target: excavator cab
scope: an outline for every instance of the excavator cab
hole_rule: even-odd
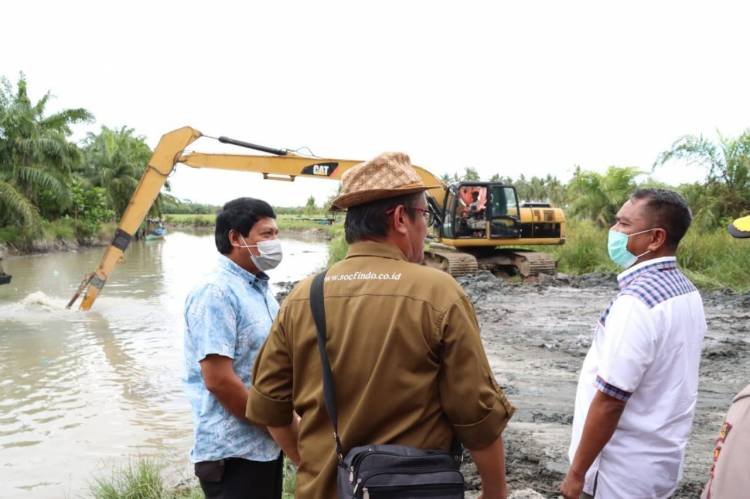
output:
[[[519,275],[524,279],[543,273],[554,273],[556,268],[555,259],[544,253],[517,249],[518,246],[562,244],[566,240],[563,227],[565,220],[562,211],[546,203],[519,203],[515,187],[496,182],[460,182],[447,187],[440,212],[442,216],[435,226],[437,239],[425,252],[425,263],[456,276],[473,273],[480,268],[504,275]]]
[[[517,238],[521,235],[519,204],[515,188],[499,183],[473,182],[450,185],[446,199],[442,224],[439,228],[440,236],[450,239],[479,239],[484,240]]]

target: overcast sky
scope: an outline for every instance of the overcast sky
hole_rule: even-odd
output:
[[[19,71],[26,73],[34,99],[50,89],[56,97],[50,108],[85,107],[96,116],[96,124],[76,130],[77,137],[105,126],[134,128],[153,148],[162,134],[187,124],[211,136],[225,135],[267,145],[294,149],[306,145],[318,156],[365,159],[387,150],[405,150],[414,162],[437,174],[475,167],[485,179],[495,173],[512,176],[553,174],[567,181],[575,165],[602,172],[608,165],[633,166],[649,171],[657,155],[684,134],[735,135],[750,126],[748,31],[750,8],[747,2],[634,1],[613,3],[600,1],[456,2],[419,1],[263,2],[100,2],[27,0],[4,3],[0,45],[0,73],[15,82]],[[171,180],[173,195],[218,204],[239,196],[258,196],[278,205],[300,205],[312,193],[320,202],[335,191],[336,183],[322,180],[299,180],[293,184],[260,180],[260,175],[198,170],[179,165]],[[657,179],[673,182],[700,180],[706,172],[678,164],[657,171]],[[200,139],[194,150],[241,152]]]

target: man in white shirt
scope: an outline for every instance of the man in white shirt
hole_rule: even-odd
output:
[[[682,474],[682,463],[696,405],[701,349],[706,326],[702,301],[696,287],[678,270],[675,255],[680,241],[688,229],[692,217],[684,200],[677,193],[661,189],[638,189],[617,213],[615,225],[610,230],[608,248],[611,259],[626,270],[618,275],[619,293],[603,313],[596,326],[591,347],[583,363],[578,385],[569,457],[572,464],[561,486],[561,492],[566,499],[583,497],[620,498],[666,498],[672,495]]]

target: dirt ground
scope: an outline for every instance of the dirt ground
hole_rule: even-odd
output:
[[[615,295],[617,289],[615,275],[592,274],[578,277],[563,276],[549,277],[538,284],[511,284],[487,272],[458,279],[474,303],[481,326],[484,344],[496,377],[518,409],[505,434],[507,470],[511,490],[533,489],[545,497],[558,497],[556,490],[567,468],[567,453],[578,372],[590,344],[593,327],[602,310]],[[703,293],[708,329],[702,356],[698,405],[687,450],[683,479],[674,497],[685,498],[699,497],[710,467],[714,442],[731,398],[750,381],[750,294]],[[478,478],[470,462],[465,469],[470,488],[478,485]]]
[[[485,272],[458,279],[474,304],[482,330],[483,342],[496,378],[517,410],[505,433],[506,465],[512,499],[548,497],[558,498],[557,488],[568,467],[567,457],[578,372],[590,345],[593,326],[604,308],[617,293],[616,276],[608,274],[590,274],[582,276],[547,276],[538,284],[513,284]],[[729,404],[734,395],[750,381],[750,294],[743,295],[726,292],[703,292],[708,328],[701,361],[698,405],[686,454],[683,478],[673,498],[698,498],[707,478],[715,440]],[[479,489],[479,479],[473,464],[465,453],[464,473],[469,491]],[[292,287],[293,283],[283,283],[278,297],[280,302]],[[476,497],[476,493],[469,492],[466,497]]]

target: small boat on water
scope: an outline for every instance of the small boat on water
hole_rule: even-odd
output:
[[[145,240],[154,240],[163,239],[167,232],[167,231],[163,224],[162,220],[158,219],[148,219],[145,237]]]
[[[155,228],[146,234],[145,239],[150,240],[163,239],[167,232],[165,227],[160,226]]]

